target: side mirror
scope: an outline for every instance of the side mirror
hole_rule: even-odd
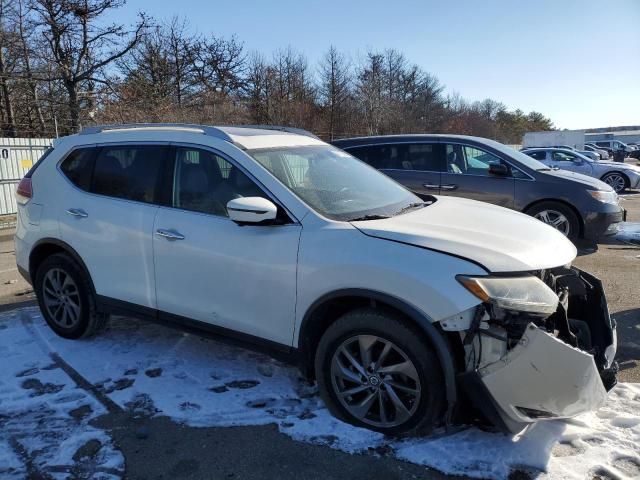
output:
[[[277,207],[270,201],[261,197],[244,197],[231,200],[227,203],[227,209],[229,218],[240,225],[251,224],[261,224],[268,223],[276,219],[277,211]]]
[[[490,164],[489,169],[489,173],[494,175],[501,176],[506,176],[509,174],[509,170],[507,166],[503,164]]]
[[[582,164],[583,163],[583,159],[577,157],[573,159],[573,162],[578,165]]]

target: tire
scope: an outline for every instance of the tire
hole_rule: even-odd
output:
[[[616,193],[622,193],[625,189],[629,188],[630,183],[628,177],[622,173],[616,172],[609,172],[600,179],[612,187]]]
[[[580,222],[578,217],[572,209],[566,205],[558,202],[549,201],[545,201],[537,204],[528,209],[525,213],[546,223],[560,231],[572,241],[577,241],[580,231]]]
[[[320,340],[315,359],[315,371],[321,396],[332,414],[345,422],[389,435],[400,436],[424,435],[444,421],[446,398],[443,374],[437,357],[430,345],[418,330],[393,313],[377,309],[366,308],[348,312],[330,325]],[[342,352],[348,351],[356,362],[361,361],[360,340],[368,349],[372,367],[378,361],[387,347],[388,351],[378,370],[374,369],[365,372],[369,377],[355,374],[358,370]],[[365,403],[369,405],[360,416],[355,414],[356,407]],[[402,372],[392,370],[399,365],[403,365]],[[405,409],[394,406],[398,399]],[[384,412],[384,417],[379,404],[382,400]],[[344,395],[344,391],[352,391],[353,395]],[[373,394],[375,400],[367,402]],[[355,382],[356,378],[360,378],[360,383]]]
[[[61,253],[52,255],[45,259],[37,269],[34,286],[40,309],[46,321],[52,330],[62,337],[70,339],[76,339],[91,336],[103,328],[109,316],[96,311],[95,300],[89,279],[73,259],[67,254]]]

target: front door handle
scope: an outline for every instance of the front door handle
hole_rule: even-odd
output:
[[[440,186],[436,184],[426,183],[422,185],[425,189],[434,190],[439,190],[440,188]]]
[[[443,190],[452,191],[457,189],[458,187],[458,185],[454,184],[445,184],[440,187]]]
[[[183,235],[178,232],[174,230],[160,229],[158,229],[155,234],[168,240],[183,240],[185,239],[184,235]]]
[[[69,208],[66,212],[68,214],[75,217],[80,218],[84,218],[88,217],[88,215],[84,210],[80,209],[73,208]]]

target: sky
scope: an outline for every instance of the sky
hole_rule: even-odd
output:
[[[225,37],[236,35],[248,51],[258,51],[267,56],[278,50],[289,46],[306,55],[313,67],[332,44],[356,62],[371,50],[394,48],[404,53],[408,60],[435,75],[445,85],[447,93],[459,93],[463,98],[473,101],[491,98],[525,111],[536,110],[551,118],[556,127],[575,129],[640,124],[640,0],[451,0],[447,1],[415,0],[267,0],[218,1],[212,0],[128,0],[126,5],[111,15],[111,20],[124,23],[135,23],[137,12],[142,11],[159,21],[178,16],[187,20],[195,32]]]

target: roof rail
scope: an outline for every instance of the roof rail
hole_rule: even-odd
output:
[[[230,127],[245,128],[250,128],[271,130],[282,131],[295,134],[311,137],[319,140],[319,138],[313,133],[303,129],[293,127],[273,125],[254,124],[252,125],[230,125]]]
[[[83,128],[79,135],[85,135],[94,134],[112,130],[121,130],[141,128],[147,128],[151,129],[155,128],[160,129],[171,129],[169,128],[183,129],[200,130],[203,134],[221,139],[232,143],[231,137],[226,133],[217,127],[194,124],[170,123],[130,123],[128,124],[119,124],[92,126]]]

